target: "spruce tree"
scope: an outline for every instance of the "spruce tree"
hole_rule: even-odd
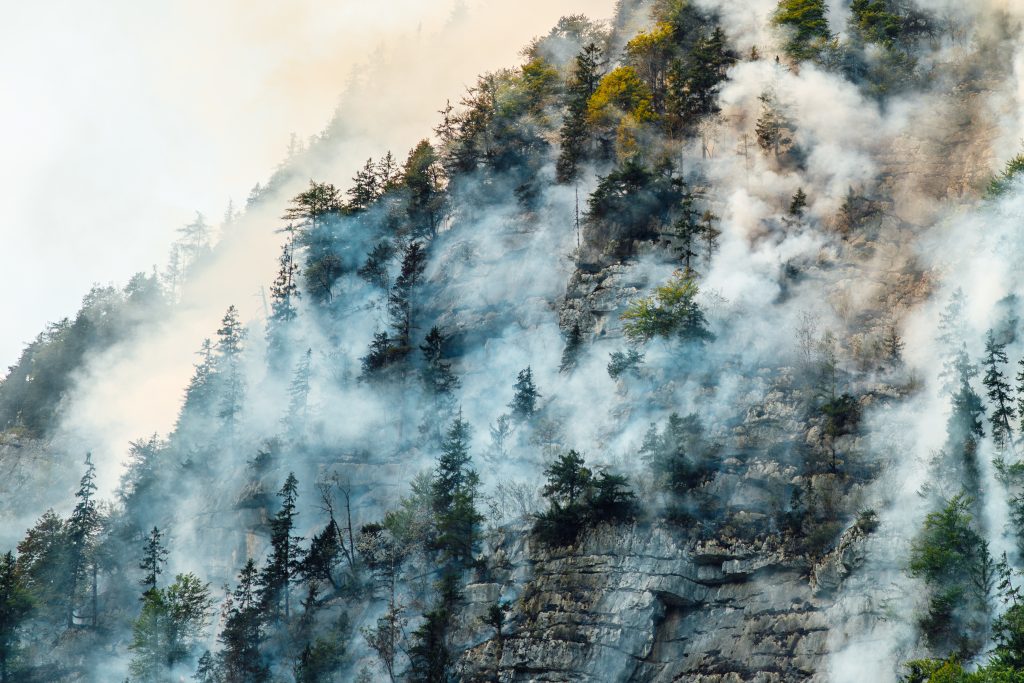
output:
[[[571,373],[577,365],[583,345],[583,337],[578,320],[573,325],[566,337],[566,341],[560,363],[559,372],[565,374]]]
[[[434,326],[427,335],[420,349],[423,355],[424,364],[422,376],[425,391],[430,407],[426,412],[420,431],[436,441],[441,439],[440,426],[451,418],[455,404],[455,393],[461,382],[451,369],[451,363],[443,359],[446,338],[438,327]]]
[[[287,343],[287,328],[297,316],[295,301],[300,295],[297,278],[299,268],[295,256],[295,246],[294,239],[289,239],[282,247],[278,272],[270,288],[271,309],[267,324],[267,353],[272,367],[278,368],[285,355]]]
[[[368,283],[384,290],[389,289],[388,265],[395,251],[389,241],[381,241],[376,244],[368,255],[365,263],[357,270],[357,274]]]
[[[381,372],[397,360],[399,356],[395,346],[386,332],[376,332],[371,343],[367,355],[361,358],[361,371],[360,379],[366,381],[371,380],[379,376]]]
[[[378,168],[370,157],[364,165],[356,174],[353,179],[353,185],[347,192],[349,198],[347,209],[354,212],[363,211],[370,207],[380,195]]]
[[[1013,431],[1010,423],[1017,418],[1010,395],[1010,387],[1003,374],[1002,368],[1008,361],[1004,344],[997,343],[993,330],[987,332],[985,352],[985,374],[983,380],[992,409],[989,419],[991,425],[993,441],[997,449],[1001,451],[1011,444]]]
[[[220,402],[218,416],[223,419],[225,428],[229,433],[233,433],[242,407],[244,388],[240,356],[245,333],[238,317],[237,309],[232,304],[228,309],[217,332],[218,338],[216,345],[216,359],[220,390]]]
[[[514,386],[515,393],[513,399],[508,406],[511,410],[512,418],[518,422],[526,422],[538,411],[537,402],[541,396],[533,381],[532,370],[529,366],[518,373],[516,382]]]
[[[436,544],[453,570],[468,566],[473,560],[479,541],[479,528],[483,518],[476,509],[479,485],[479,476],[473,467],[469,449],[470,427],[460,414],[451,425],[444,440],[432,480],[432,502],[437,530]]]
[[[281,498],[281,508],[270,522],[271,542],[271,551],[265,567],[260,576],[261,586],[260,595],[262,606],[276,617],[279,613],[283,601],[283,614],[286,622],[290,615],[290,588],[294,577],[299,571],[302,565],[303,556],[300,544],[303,539],[293,534],[297,512],[298,483],[293,473],[290,472],[277,496]]]
[[[451,363],[443,360],[444,346],[447,339],[438,326],[433,326],[425,338],[424,342],[420,347],[425,365],[423,373],[423,382],[429,395],[437,397],[445,397],[449,402],[454,392],[460,385],[460,379],[451,371]]]
[[[87,577],[91,565],[92,581],[91,620],[94,627],[97,621],[96,577],[97,567],[93,556],[95,538],[100,526],[100,519],[94,498],[96,489],[95,478],[95,469],[90,452],[85,459],[86,470],[75,495],[77,502],[67,524],[68,555],[69,559],[66,604],[66,625],[69,630],[74,626],[75,610],[79,590]]]
[[[294,437],[301,435],[308,417],[308,402],[310,390],[312,349],[308,349],[299,361],[295,371],[288,391],[289,397],[288,411],[284,421],[289,434]]]
[[[7,683],[14,680],[11,670],[11,665],[19,650],[22,629],[32,610],[32,596],[26,584],[25,578],[16,561],[12,552],[8,551],[0,559],[0,683]]]
[[[219,667],[226,683],[265,683],[271,676],[260,650],[264,633],[264,616],[261,604],[257,597],[259,585],[259,573],[251,557],[239,573],[238,584],[224,608],[225,620],[219,638],[222,648],[219,654]]]
[[[760,147],[767,152],[771,152],[775,158],[780,156],[781,149],[792,141],[790,136],[792,129],[792,124],[784,114],[774,92],[770,90],[763,93],[759,98],[762,104],[762,112],[755,125],[755,132],[757,141]]]
[[[163,536],[156,525],[154,526],[147,537],[143,549],[143,555],[138,567],[145,573],[140,582],[146,589],[146,593],[157,590],[158,577],[163,571],[163,566],[166,562],[168,552],[162,541]]]
[[[411,335],[414,324],[414,310],[413,299],[426,267],[426,254],[422,244],[416,240],[409,243],[405,250],[400,274],[393,286],[388,299],[388,310],[395,335],[394,343],[400,353],[407,353],[411,344]]]
[[[587,159],[587,142],[590,136],[587,120],[587,105],[597,86],[601,76],[601,51],[595,43],[589,43],[575,58],[573,74],[568,85],[563,124],[560,130],[560,154],[556,164],[556,175],[558,182],[565,183],[572,182],[578,176],[580,164]]]
[[[808,197],[801,186],[792,197],[788,211],[790,215],[796,218],[801,218],[804,216],[805,210],[808,204]]]

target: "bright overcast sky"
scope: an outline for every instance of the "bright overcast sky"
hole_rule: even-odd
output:
[[[321,130],[331,114],[354,66],[411,36],[424,36],[423,59],[430,59],[430,49],[453,49],[428,39],[453,13],[452,0],[288,0],[182,0],[166,3],[142,0],[0,2],[0,80],[5,103],[0,112],[0,270],[5,324],[0,342],[0,368],[10,364],[47,322],[72,315],[92,282],[123,284],[133,272],[162,266],[175,229],[199,210],[215,222],[221,219],[229,198],[242,205],[252,185],[265,179],[283,156],[291,132],[307,137]],[[482,71],[516,63],[518,50],[533,36],[545,32],[562,14],[585,13],[598,20],[610,16],[614,0],[466,0],[458,5],[480,39],[464,45],[460,60],[448,60],[436,83],[416,83],[424,93],[422,105],[401,113],[426,135],[441,104]],[[381,143],[386,146],[408,143],[403,138]]]

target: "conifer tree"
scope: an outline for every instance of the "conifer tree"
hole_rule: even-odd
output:
[[[177,231],[180,236],[178,243],[182,261],[180,271],[185,272],[194,263],[209,249],[210,227],[206,222],[202,213],[196,211],[196,217],[192,222]]]
[[[803,218],[808,202],[808,197],[801,186],[792,197],[788,211],[790,215],[796,218]]]
[[[432,238],[436,236],[444,215],[445,200],[443,172],[435,149],[427,140],[422,140],[410,153],[403,170],[403,184],[408,194],[406,213],[410,221],[412,235],[417,238]]]
[[[277,496],[281,498],[281,508],[270,522],[271,540],[271,551],[265,567],[260,576],[261,588],[260,595],[262,606],[277,616],[283,600],[284,618],[286,622],[290,615],[290,587],[294,577],[300,570],[303,557],[300,544],[303,539],[293,534],[295,524],[298,483],[293,473],[290,472]]]
[[[349,211],[357,212],[367,210],[380,195],[378,168],[370,157],[353,178],[353,185],[347,192],[349,199],[347,206]]]
[[[200,349],[197,353],[200,357],[200,361],[194,365],[194,373],[186,389],[184,403],[182,409],[182,415],[189,411],[196,410],[202,410],[210,406],[214,391],[214,381],[216,370],[213,345],[210,339],[206,337],[203,341]]]
[[[424,416],[424,421],[420,428],[421,433],[428,435],[433,439],[440,440],[440,425],[450,420],[455,407],[455,393],[461,382],[451,369],[451,363],[443,359],[444,347],[447,339],[438,327],[434,326],[427,335],[420,349],[423,355],[424,364],[422,378],[426,395],[431,407]]]
[[[585,462],[582,456],[575,450],[571,450],[562,455],[543,471],[548,480],[542,491],[543,495],[549,499],[553,505],[566,509],[574,507],[590,485],[592,478],[592,471],[585,466]]]
[[[25,580],[12,552],[8,551],[0,559],[0,683],[7,683],[15,680],[11,671],[11,664],[18,652],[22,629],[32,610],[32,597]]]
[[[425,362],[423,377],[424,384],[429,394],[435,396],[444,396],[449,402],[454,392],[460,386],[460,381],[451,369],[451,363],[443,360],[443,349],[447,339],[438,327],[434,325],[429,332],[420,348]]]
[[[1001,451],[1011,444],[1013,431],[1011,423],[1017,418],[1010,395],[1010,387],[1003,374],[1002,368],[1007,362],[1007,357],[1004,344],[997,343],[993,330],[987,332],[985,352],[985,374],[983,380],[992,409],[989,419],[991,425],[993,441],[997,449]]]
[[[680,213],[673,226],[675,236],[680,241],[679,252],[686,273],[692,273],[692,259],[698,256],[697,250],[697,242],[704,230],[700,220],[700,215],[694,205],[696,199],[691,192],[685,192],[680,202]]]
[[[559,372],[565,374],[571,373],[575,368],[578,362],[583,345],[583,337],[578,320],[573,325],[566,337],[566,342],[560,362]]]
[[[162,541],[162,535],[157,526],[154,526],[146,539],[143,550],[143,554],[139,567],[145,574],[140,582],[146,589],[146,593],[156,590],[158,578],[163,570],[162,565],[166,563],[168,552]]]
[[[792,125],[783,112],[774,92],[770,90],[761,94],[759,98],[762,104],[762,112],[755,125],[755,132],[757,141],[760,147],[767,152],[771,152],[778,159],[782,148],[792,142],[790,135],[792,130]]]
[[[388,151],[379,161],[376,168],[378,187],[381,194],[386,193],[396,188],[401,182],[401,170],[391,151]]]
[[[251,557],[239,573],[238,584],[224,607],[224,625],[219,637],[222,648],[219,654],[219,669],[223,672],[225,683],[266,683],[270,677],[269,667],[265,663],[260,649],[263,638],[263,609],[257,597],[259,582],[258,571]]]
[[[307,348],[306,353],[300,358],[289,387],[289,400],[288,411],[284,421],[289,432],[294,436],[301,434],[308,418],[308,402],[310,390],[312,350]]]
[[[1020,432],[1024,435],[1024,357],[1017,362],[1020,369],[1015,377],[1017,384],[1016,388],[1017,394],[1017,414],[1020,421]]]
[[[586,147],[590,134],[587,122],[587,105],[597,86],[601,76],[601,51],[596,44],[590,43],[584,47],[575,59],[573,72],[567,88],[566,107],[563,124],[560,133],[560,154],[556,164],[557,181],[564,183],[572,182],[578,175],[580,165],[587,157]]]
[[[267,324],[267,351],[272,367],[277,367],[284,357],[287,343],[287,328],[297,316],[295,301],[300,295],[297,278],[299,268],[295,258],[295,239],[289,238],[282,247],[278,272],[270,288],[271,311]]]
[[[483,518],[476,509],[479,484],[479,476],[473,467],[469,450],[470,428],[460,414],[451,425],[442,446],[432,482],[432,502],[438,535],[436,543],[452,570],[467,566],[473,560],[479,540],[479,528]]]
[[[376,332],[371,343],[367,355],[361,358],[361,371],[360,379],[365,381],[373,379],[397,359],[396,348],[386,332]]]
[[[965,338],[967,334],[965,322],[965,310],[966,300],[962,289],[957,288],[952,294],[948,303],[940,314],[937,340],[942,350],[943,364],[939,377],[942,382],[942,393],[951,394],[958,390],[962,375],[966,372],[969,378],[976,374],[976,369],[971,365],[966,348]]]
[[[508,406],[510,408],[513,419],[519,422],[528,421],[538,411],[537,402],[541,395],[537,389],[533,380],[532,370],[529,366],[518,373],[516,382],[514,386],[515,393],[513,399]]]
[[[790,33],[786,46],[786,51],[793,59],[800,60],[810,59],[818,55],[825,42],[831,38],[827,16],[827,8],[824,0],[779,0],[778,6],[773,18],[774,23],[786,28]]]
[[[717,96],[721,84],[725,79],[727,70],[736,62],[736,55],[728,46],[724,31],[717,24],[710,35],[702,36],[696,41],[689,55],[685,58],[676,58],[670,65],[667,79],[666,112],[671,131],[677,133],[692,132],[702,117],[718,113]]]
[[[366,262],[357,270],[357,274],[367,282],[386,291],[389,286],[388,265],[395,251],[389,241],[381,241],[376,244],[367,256]]]
[[[237,309],[232,304],[228,309],[217,332],[218,338],[216,345],[216,358],[220,389],[220,403],[218,416],[224,420],[224,425],[229,433],[233,433],[242,405],[244,390],[244,380],[242,374],[240,355],[245,334],[238,317]]]
[[[283,217],[286,221],[296,221],[308,231],[314,231],[321,226],[330,215],[339,213],[344,209],[340,191],[332,184],[315,182],[311,179],[309,188],[295,196],[292,200]]]
[[[69,565],[68,593],[66,597],[66,625],[69,630],[74,626],[75,608],[78,597],[78,592],[91,569],[92,578],[91,621],[95,628],[97,620],[97,596],[96,592],[97,566],[93,556],[95,539],[100,527],[100,519],[94,498],[96,489],[95,478],[95,467],[92,461],[91,453],[87,453],[85,462],[86,470],[75,495],[77,502],[67,524],[67,534]]]
[[[422,244],[417,241],[411,241],[405,250],[400,274],[391,290],[388,300],[388,308],[392,327],[396,333],[393,342],[400,353],[407,353],[411,345],[411,334],[414,327],[414,310],[413,299],[415,291],[421,280],[426,267],[426,254]]]

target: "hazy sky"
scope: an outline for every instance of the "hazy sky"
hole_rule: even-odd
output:
[[[180,0],[172,3],[138,0],[107,0],[101,3],[55,0],[28,3],[0,0],[4,21],[0,28],[0,83],[6,104],[0,111],[0,235],[0,267],[4,296],[0,365],[7,366],[45,323],[73,313],[92,282],[123,284],[133,272],[162,266],[175,229],[189,221],[196,210],[219,222],[230,197],[242,205],[252,185],[265,179],[283,156],[291,132],[307,137],[319,131],[329,118],[354,68],[371,58],[432,60],[435,50],[443,66],[425,82],[420,68],[413,82],[403,84],[401,63],[392,65],[391,76],[381,81],[381,98],[397,87],[415,87],[418,94],[412,107],[406,94],[398,123],[391,119],[380,143],[403,157],[412,130],[428,133],[445,98],[455,99],[480,71],[516,64],[518,51],[532,36],[545,32],[562,14],[585,13],[597,19],[610,16],[614,0],[468,0],[464,2],[412,0],[288,0]],[[454,38],[434,39],[452,19],[471,28]],[[344,185],[348,178],[325,179]]]

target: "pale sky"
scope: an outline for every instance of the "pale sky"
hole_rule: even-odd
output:
[[[92,282],[123,284],[133,272],[162,267],[176,228],[188,222],[197,209],[218,223],[230,198],[241,206],[254,183],[264,181],[283,156],[291,132],[305,138],[320,131],[330,117],[354,67],[371,58],[392,61],[388,77],[381,77],[380,95],[385,101],[398,89],[407,89],[399,110],[377,124],[380,149],[392,148],[401,159],[413,141],[428,134],[445,99],[456,99],[479,72],[519,63],[518,51],[532,36],[545,33],[562,14],[584,13],[598,20],[610,17],[614,0],[468,0],[456,3],[449,0],[288,0],[178,0],[172,4],[146,0],[107,0],[101,3],[49,0],[30,3],[0,0],[0,87],[5,104],[0,110],[0,269],[5,323],[0,341],[0,367],[6,367],[47,322],[73,315]],[[464,31],[438,38],[458,5]],[[405,59],[422,62],[403,79]],[[323,179],[345,186],[348,177]],[[436,59],[437,70],[422,69]]]

